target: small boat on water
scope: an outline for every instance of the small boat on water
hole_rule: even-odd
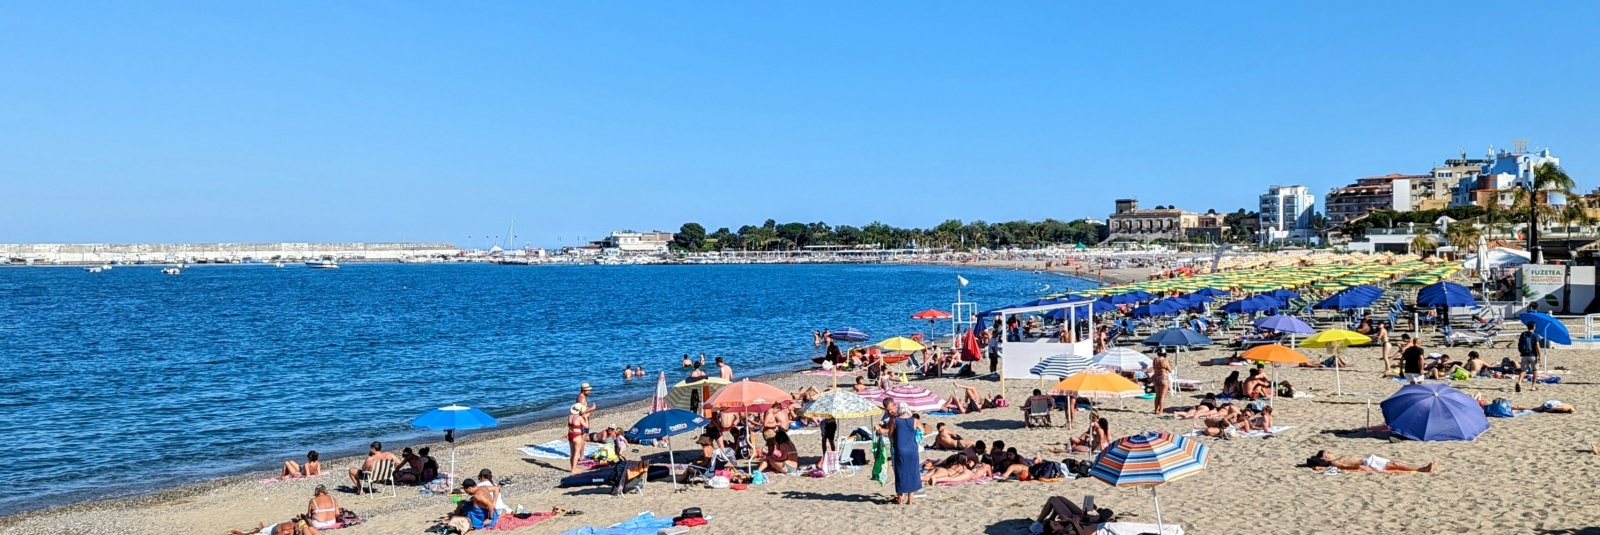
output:
[[[103,271],[103,267],[85,267],[84,270],[90,273],[99,273]]]
[[[174,267],[162,268],[161,273],[165,275],[179,275],[181,272],[180,268]]]
[[[328,257],[328,258],[309,260],[304,263],[308,266],[307,267],[315,269],[338,269],[339,265],[335,259]]]
[[[105,264],[99,267],[103,271],[108,271],[113,269],[113,266],[110,264]]]
[[[286,267],[284,263],[280,261],[281,262],[275,262],[274,266],[277,268],[281,268]]]

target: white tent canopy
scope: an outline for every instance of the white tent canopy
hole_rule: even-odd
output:
[[[1521,265],[1530,262],[1530,255],[1525,251],[1501,247],[1489,249],[1486,253],[1487,267],[1491,269]],[[1465,269],[1479,269],[1478,254],[1467,255],[1462,265]]]

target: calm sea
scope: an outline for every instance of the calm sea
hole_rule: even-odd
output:
[[[638,364],[676,381],[687,374],[678,365],[684,353],[726,356],[740,376],[799,368],[813,352],[811,330],[855,326],[877,339],[924,330],[929,324],[907,318],[920,309],[950,307],[959,273],[971,281],[964,294],[984,307],[1034,298],[1046,284],[1053,291],[1090,286],[1087,281],[1032,272],[877,265],[507,267],[481,264],[349,265],[336,270],[262,266],[195,266],[179,276],[163,276],[155,266],[123,266],[95,275],[76,268],[0,268],[0,426],[7,434],[6,488],[30,491],[0,494],[0,515],[88,498],[130,494],[271,466],[315,448],[328,454],[357,452],[366,441],[416,439],[407,421],[430,408],[456,403],[483,408],[507,424],[530,420],[570,401],[579,382],[593,382],[601,405],[647,397],[653,390],[654,380],[622,381],[622,364]]]

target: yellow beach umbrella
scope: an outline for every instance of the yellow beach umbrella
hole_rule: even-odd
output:
[[[1342,382],[1340,378],[1339,354],[1344,347],[1369,343],[1373,340],[1366,335],[1343,329],[1331,329],[1313,335],[1301,341],[1299,345],[1303,347],[1318,348],[1329,348],[1334,354],[1334,363],[1336,383],[1336,394],[1342,394]]]
[[[911,352],[923,350],[925,346],[917,341],[904,337],[897,336],[883,341],[875,345],[885,350],[895,352]]]

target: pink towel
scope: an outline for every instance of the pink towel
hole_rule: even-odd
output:
[[[487,529],[487,531],[509,531],[531,526],[538,524],[555,517],[556,513],[546,512],[534,514],[526,518],[520,518],[516,516],[507,514],[501,516],[498,522],[492,527]]]

